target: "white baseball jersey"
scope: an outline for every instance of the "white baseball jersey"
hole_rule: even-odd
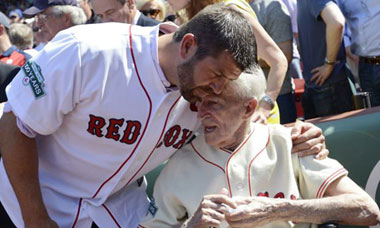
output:
[[[289,129],[279,125],[267,125],[253,124],[252,131],[242,144],[233,152],[214,148],[206,144],[202,133],[191,143],[184,147],[171,158],[160,174],[154,188],[154,195],[157,211],[153,218],[151,214],[144,218],[141,227],[157,228],[170,227],[180,224],[188,217],[192,216],[197,209],[204,195],[220,193],[222,188],[227,188],[232,196],[262,196],[274,198],[301,199],[321,198],[329,184],[341,176],[347,175],[347,171],[336,161],[332,159],[317,160],[310,156],[301,159],[295,154],[291,154],[292,143]],[[294,224],[290,222],[275,222],[262,227],[310,227],[310,224]]]
[[[34,58],[26,64],[7,89],[7,94],[11,108],[27,129],[31,129],[38,134],[36,138],[39,155],[39,174],[43,197],[50,216],[62,227],[84,227],[90,219],[95,220],[100,227],[136,227],[140,214],[146,212],[147,205],[145,191],[136,180],[171,156],[190,136],[197,125],[196,114],[181,96],[178,90],[168,90],[165,86],[170,85],[159,66],[157,43],[159,27],[142,27],[116,23],[101,24],[77,26],[61,32]],[[2,163],[0,169],[0,199],[12,219],[19,228],[23,225],[18,203],[9,183]]]

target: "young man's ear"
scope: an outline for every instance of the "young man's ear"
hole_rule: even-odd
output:
[[[190,59],[195,55],[197,48],[197,43],[196,38],[193,34],[189,33],[187,34],[185,34],[181,42],[180,47],[180,56],[183,60],[187,60],[186,61]]]
[[[251,117],[254,113],[257,107],[258,103],[257,98],[253,98],[255,97],[252,98],[245,102],[245,112],[243,118],[246,119],[251,118]]]

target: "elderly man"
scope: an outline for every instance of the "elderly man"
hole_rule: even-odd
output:
[[[237,80],[229,82],[221,95],[205,95],[198,106],[198,115],[203,125],[202,132],[189,144],[176,153],[169,161],[158,178],[154,190],[154,197],[156,204],[151,207],[150,213],[141,224],[142,227],[156,228],[173,227],[226,227],[227,223],[232,227],[309,227],[313,224],[320,224],[330,221],[355,225],[376,225],[380,219],[379,209],[369,195],[347,177],[347,171],[334,159],[315,160],[312,156],[301,158],[290,153],[292,145],[290,131],[279,125],[264,125],[253,123],[251,118],[257,106],[257,101],[264,92],[265,81],[256,69],[254,74],[243,73]]]
[[[137,9],[136,5],[135,0],[91,0],[91,3],[96,14],[102,18],[102,22],[118,22],[125,23],[142,26],[153,26],[158,24],[159,22],[148,17],[144,15],[139,11]]]
[[[32,7],[29,8],[24,11],[23,14],[29,17],[36,16],[37,21],[37,25],[41,32],[49,34],[47,40],[49,41],[60,31],[71,27],[76,25],[85,24],[87,20],[86,16],[83,10],[79,6],[76,0],[35,0]]]

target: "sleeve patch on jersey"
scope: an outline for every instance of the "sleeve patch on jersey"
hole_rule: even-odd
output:
[[[45,80],[41,72],[41,69],[39,65],[33,61],[28,60],[22,68],[25,73],[25,77],[24,77],[22,82],[24,86],[30,86],[36,99],[38,99],[46,95],[45,88],[44,90],[45,84],[44,82]]]

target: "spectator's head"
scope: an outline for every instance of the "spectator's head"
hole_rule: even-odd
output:
[[[9,19],[6,15],[1,12],[0,13],[0,26],[4,27],[2,28],[8,29],[10,25]]]
[[[7,50],[11,45],[8,34],[8,30],[10,25],[8,17],[1,12],[0,13],[0,53],[1,53]]]
[[[12,44],[16,46],[21,50],[25,50],[33,48],[33,35],[32,28],[25,24],[19,23],[14,23],[10,26],[9,31],[9,37]]]
[[[32,25],[33,34],[34,40],[34,45],[37,46],[41,44],[41,43],[45,43],[46,44],[49,40],[51,36],[50,33],[45,30],[43,31],[40,29],[39,28],[37,24],[37,20],[35,20]]]
[[[198,117],[202,122],[206,143],[214,147],[234,150],[240,145],[250,131],[251,118],[257,106],[259,100],[265,93],[266,82],[265,77],[262,71],[259,67],[255,67],[252,71],[252,73],[242,73],[237,80],[229,81],[222,93],[218,95],[210,94],[202,98],[200,102],[197,104],[198,110]]]
[[[19,9],[14,9],[16,10],[12,10],[9,14],[10,21],[11,25],[12,23],[16,23],[21,22],[22,17],[23,19],[22,11]]]
[[[77,5],[77,0],[35,0],[33,4],[35,5],[24,11],[24,15],[31,16],[37,16],[37,24],[39,28],[42,32],[46,32],[50,35],[48,40],[50,40],[60,31],[76,25],[82,24],[86,23],[87,19],[82,9]]]
[[[178,11],[182,9],[185,9],[186,11],[186,15],[189,19],[196,15],[197,13],[205,7],[209,5],[211,5],[220,2],[220,0],[168,0],[169,3],[174,11]]]
[[[166,11],[164,3],[160,0],[141,0],[137,2],[137,6],[138,10],[146,16],[159,21],[163,21],[165,19],[166,15]]]
[[[135,0],[91,0],[91,2],[93,9],[97,15],[101,18],[102,22],[118,22],[132,24],[134,18],[136,14],[137,9],[135,4]]]
[[[173,35],[173,39],[180,47],[180,62],[177,69],[179,81],[177,84],[184,98],[190,101],[194,101],[195,95],[211,89],[214,93],[219,94],[228,80],[236,79],[242,72],[256,63],[256,48],[255,39],[252,39],[253,35],[252,27],[241,13],[235,10],[220,4],[216,4],[207,7],[200,12],[193,18],[178,29]]]

